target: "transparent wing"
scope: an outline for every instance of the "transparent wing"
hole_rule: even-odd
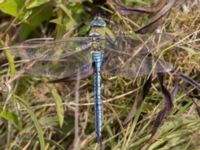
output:
[[[34,39],[26,41],[17,45],[1,49],[1,50],[6,49],[17,59],[24,60],[27,62],[31,61],[36,60],[36,62],[33,66],[28,72],[29,73],[38,76],[46,76],[56,78],[60,78],[72,75],[75,75],[75,73],[78,69],[82,70],[85,76],[90,72],[91,74],[91,68],[92,70],[91,63],[92,63],[90,51],[92,38],[88,37],[80,37],[76,38],[64,39],[58,41],[54,41],[54,40],[50,38]]]
[[[52,38],[41,38],[28,40],[24,42],[13,46],[2,48],[0,50],[7,49],[14,57],[19,58],[23,60],[31,60],[35,59],[40,60],[56,60],[61,59],[64,57],[69,56],[75,53],[79,52],[88,48],[92,45],[91,44],[92,39],[89,37],[79,37],[75,38],[71,38],[54,41]]]
[[[55,79],[67,78],[72,79],[76,79],[76,76],[78,72],[78,69],[81,73],[81,78],[87,77],[93,73],[92,62],[91,55],[89,50],[85,51],[82,51],[71,55],[66,57],[61,58],[63,59],[45,60],[41,60],[36,62],[33,66],[28,72],[30,74],[32,74],[38,76],[44,76],[49,77]]]
[[[113,75],[118,75],[132,77],[147,75],[152,72],[168,72],[172,70],[173,68],[172,64],[168,63],[162,59],[154,57],[152,53],[158,49],[162,48],[164,46],[168,46],[166,45],[171,43],[170,42],[166,37],[162,37],[162,35],[155,35],[151,37],[144,37],[144,36],[136,38],[124,36],[118,36],[115,40],[109,39],[106,40],[106,44],[104,52],[104,57],[105,55],[103,68],[108,72]]]

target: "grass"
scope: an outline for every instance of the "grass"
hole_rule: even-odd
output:
[[[22,76],[24,70],[17,65],[13,66],[12,57],[8,53],[10,60],[9,65],[4,66],[6,60],[0,59],[0,83],[2,87],[0,97],[1,104],[0,109],[0,145],[0,149],[53,149],[79,149],[90,150],[99,149],[99,145],[96,142],[93,109],[93,78],[89,77],[77,83],[76,81],[68,81],[64,83],[49,84],[43,79],[31,76]],[[138,150],[192,150],[196,150],[200,149],[200,122],[199,117],[195,110],[195,105],[192,100],[199,104],[198,99],[199,93],[195,88],[184,81],[170,74],[165,75],[164,84],[169,91],[173,89],[177,82],[179,83],[178,90],[173,101],[173,107],[153,138],[149,141],[154,123],[158,114],[164,108],[164,99],[155,73],[152,79],[152,87],[142,103],[137,109],[135,116],[125,128],[122,123],[126,118],[131,110],[134,103],[139,98],[142,91],[142,86],[145,82],[145,77],[133,78],[125,78],[103,74],[102,96],[103,102],[103,144],[105,149],[120,150],[127,150],[131,149]],[[99,7],[89,2],[83,2],[79,1],[75,2],[67,3],[56,1],[50,2],[43,0],[41,4],[34,0],[35,3],[27,2],[27,4],[22,6],[16,2],[16,6],[24,8],[20,11],[11,10],[15,6],[3,3],[0,3],[0,19],[2,23],[0,26],[0,40],[3,46],[36,37],[52,36],[60,39],[64,34],[67,37],[82,35],[87,35],[89,26],[88,25],[94,15],[94,10],[98,9],[106,18],[110,23],[108,28],[115,32],[120,30],[132,32],[148,22],[151,16],[138,14],[129,16],[122,16],[116,9],[113,2],[108,2],[107,6],[103,5]],[[176,72],[181,72],[190,77],[200,84],[199,72],[200,66],[199,40],[200,36],[199,31],[200,16],[199,5],[193,5],[195,1],[187,1],[189,13],[181,11],[181,6],[174,7],[171,13],[167,16],[159,27],[160,31],[172,33],[174,42],[165,49],[155,52],[155,55],[164,57],[166,61],[172,62]],[[150,1],[136,1],[133,3],[127,0],[124,4],[132,6],[132,4],[140,6],[148,4]],[[16,78],[15,82],[12,80],[14,75]],[[80,90],[76,90],[79,84]],[[5,6],[11,9],[4,9]],[[49,12],[46,16],[44,12]],[[82,23],[87,24],[82,27]]]

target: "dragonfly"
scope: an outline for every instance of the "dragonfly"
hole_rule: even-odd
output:
[[[94,86],[94,106],[95,126],[97,142],[101,144],[102,140],[102,131],[103,121],[101,91],[101,75],[102,71],[114,76],[133,77],[148,75],[153,72],[169,72],[173,70],[172,64],[167,62],[163,59],[157,57],[153,57],[152,52],[156,50],[155,43],[159,41],[159,38],[155,38],[153,43],[151,36],[148,40],[139,39],[135,40],[132,36],[121,34],[116,35],[112,37],[102,31],[106,28],[106,22],[100,16],[96,16],[90,23],[91,29],[88,37],[73,37],[59,40],[55,40],[52,38],[41,38],[28,40],[13,46],[1,48],[1,50],[6,49],[18,60],[27,63],[35,60],[34,65],[26,73],[36,76],[47,77],[56,81],[64,79],[73,80],[77,79],[78,72],[81,80],[93,74]]]

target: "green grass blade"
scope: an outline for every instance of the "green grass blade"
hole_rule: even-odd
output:
[[[35,127],[37,132],[40,144],[40,148],[41,150],[45,150],[45,142],[43,133],[42,128],[39,123],[38,120],[35,115],[31,109],[31,108],[28,103],[21,98],[19,96],[15,95],[16,99],[25,107],[28,113],[33,121]]]
[[[13,56],[11,54],[8,49],[4,49],[4,51],[8,60],[9,64],[10,72],[11,77],[14,77],[16,73],[14,60]]]
[[[19,129],[21,129],[22,125],[22,123],[19,119],[17,115],[12,112],[3,110],[4,109],[0,108],[0,118],[3,118],[9,121],[13,124]]]
[[[49,84],[49,87],[51,91],[53,98],[54,96],[56,107],[57,115],[60,127],[64,126],[63,125],[64,119],[64,111],[62,103],[62,100],[57,91],[55,87],[51,84],[50,86]]]

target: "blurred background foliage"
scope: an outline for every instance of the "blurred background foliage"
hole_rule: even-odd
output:
[[[79,119],[81,128],[78,132],[80,136],[79,142],[75,137],[76,130],[74,122],[74,111],[77,106],[74,102],[74,90],[75,82],[69,82],[62,84],[49,85],[34,77],[25,76],[21,78],[11,85],[7,85],[1,94],[0,119],[0,149],[29,149],[33,150],[42,149],[82,149],[87,150],[100,149],[96,143],[94,129],[92,99],[92,77],[81,81],[81,86],[85,89],[80,91],[81,99]],[[154,119],[162,107],[162,96],[158,94],[157,82],[153,77],[153,89],[149,94],[141,109],[139,109],[133,121],[129,124],[127,128],[123,128],[122,121],[131,110],[132,105],[137,96],[143,82],[143,77],[137,80],[126,79],[117,77],[111,78],[103,77],[103,99],[113,103],[104,103],[104,142],[106,149],[121,150],[135,149],[136,150],[144,149],[155,150],[178,150],[182,149],[187,150],[196,150],[200,149],[200,123],[191,100],[196,99],[188,96],[191,91],[198,95],[197,91],[190,87],[184,82],[180,81],[180,91],[177,95],[174,102],[174,107],[164,125],[160,129],[155,141],[151,142],[149,148],[146,147]],[[31,38],[48,37],[53,37],[59,39],[64,37],[81,36],[86,36],[89,30],[89,24],[95,15],[99,15],[103,17],[109,25],[109,29],[115,32],[120,30],[132,32],[151,22],[152,18],[155,14],[148,14],[134,13],[128,16],[122,16],[115,2],[111,0],[25,0],[0,0],[0,43],[1,47],[23,41]],[[184,1],[179,5],[174,6],[171,12],[163,18],[161,23],[155,28],[167,32],[174,34],[174,40],[180,42],[184,42],[187,44],[166,51],[165,58],[174,64],[177,71],[183,72],[195,80],[200,83],[199,73],[200,65],[199,45],[200,5],[199,0],[191,0],[189,1]],[[128,7],[145,7],[160,1],[146,0],[120,0],[121,4]],[[1,67],[1,84],[8,80],[11,75],[9,70]],[[168,89],[172,89],[176,80],[168,75],[166,83]]]
[[[129,26],[129,30],[134,30],[131,27],[139,28],[140,25],[149,22],[148,15],[143,14],[139,15],[133,13],[130,18],[139,17],[142,19],[136,21],[132,20],[128,20],[129,18],[123,18],[119,13],[115,6],[115,3],[112,1],[102,1],[98,0],[90,1],[84,1],[79,0],[75,1],[49,0],[28,0],[24,2],[23,0],[2,0],[0,4],[1,16],[1,37],[4,37],[8,33],[11,37],[12,41],[22,41],[30,38],[37,37],[52,36],[56,38],[61,38],[64,34],[69,33],[69,34],[74,30],[79,29],[81,25],[89,23],[95,15],[100,15],[105,17],[109,21],[119,21],[117,22]],[[130,1],[122,1],[124,5],[131,6],[144,6],[152,4],[152,0],[136,0]],[[76,33],[80,34],[79,32]],[[117,25],[120,26],[120,24]]]

